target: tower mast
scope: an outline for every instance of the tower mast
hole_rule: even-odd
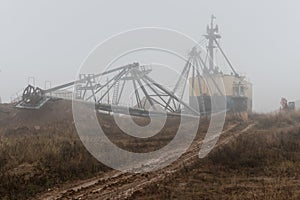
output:
[[[220,39],[221,37],[218,33],[218,26],[216,25],[215,27],[214,22],[214,21],[216,18],[213,14],[211,17],[211,24],[207,26],[207,35],[204,36],[208,39],[208,45],[207,47],[209,55],[209,71],[212,72],[213,72],[215,68],[214,63],[214,49],[218,47],[214,45],[216,44],[215,43],[216,39]]]

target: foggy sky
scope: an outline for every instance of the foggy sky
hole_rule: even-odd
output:
[[[11,96],[26,86],[28,77],[32,76],[36,77],[38,86],[44,87],[44,80],[51,80],[53,85],[64,83],[73,79],[80,65],[92,49],[103,40],[112,35],[132,28],[148,26],[163,27],[177,30],[197,39],[201,39],[206,30],[206,26],[209,22],[211,13],[217,17],[216,21],[220,28],[220,32],[223,37],[221,44],[238,72],[248,77],[253,84],[254,94],[254,110],[260,112],[268,112],[279,108],[280,97],[285,97],[289,100],[300,99],[299,87],[300,83],[300,57],[299,53],[300,41],[300,22],[299,1],[254,0],[250,1],[232,0],[206,0],[182,1],[170,0],[160,1],[156,0],[146,1],[137,0],[119,1],[87,1],[69,0],[61,1],[55,0],[43,1],[39,0],[33,1],[8,1],[0,0],[0,7],[0,94],[2,100],[9,101]]]

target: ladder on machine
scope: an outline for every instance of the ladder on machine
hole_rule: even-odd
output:
[[[119,102],[118,103],[119,99],[118,96],[119,98],[119,87],[120,81],[117,81],[114,86],[113,94],[112,103],[113,105],[117,105]]]

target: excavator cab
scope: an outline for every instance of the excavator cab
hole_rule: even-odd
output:
[[[281,103],[280,101],[281,106],[280,110],[283,111],[291,111],[295,110],[296,104],[295,106],[295,102],[288,102],[286,98],[281,98]]]

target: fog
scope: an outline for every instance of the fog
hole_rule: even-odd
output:
[[[253,84],[254,94],[254,111],[261,112],[269,112],[279,108],[280,97],[285,97],[290,101],[300,99],[300,93],[297,87],[300,86],[300,58],[299,53],[300,41],[298,37],[300,33],[300,14],[298,10],[300,6],[299,1],[276,1],[266,0],[240,1],[236,0],[218,1],[209,0],[179,1],[170,0],[162,1],[153,0],[149,1],[82,1],[72,0],[60,1],[56,0],[42,1],[0,1],[0,23],[1,27],[0,38],[0,95],[3,101],[9,102],[12,95],[26,86],[29,77],[35,77],[38,86],[44,87],[44,80],[50,80],[55,85],[67,82],[74,78],[82,62],[95,46],[112,35],[128,29],[148,26],[162,27],[177,30],[186,34],[197,40],[201,39],[206,30],[206,26],[209,22],[212,13],[217,17],[216,22],[219,26],[222,37],[222,45],[234,66],[239,73],[248,77]]]

